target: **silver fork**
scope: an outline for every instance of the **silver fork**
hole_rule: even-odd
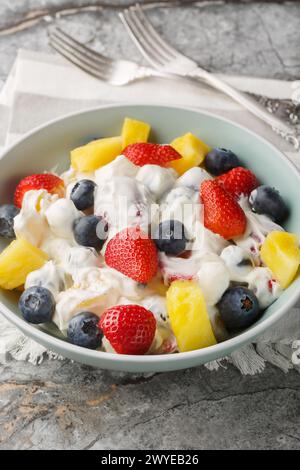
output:
[[[87,47],[56,27],[49,30],[49,44],[58,52],[70,61],[86,72],[101,80],[117,86],[121,86],[129,83],[135,80],[155,76],[165,76],[167,75],[147,67],[141,66],[133,62],[125,60],[113,60],[98,53]]]
[[[296,146],[300,144],[295,135],[295,129],[290,126],[269,112],[261,105],[251,97],[239,91],[223,81],[218,77],[202,68],[194,61],[179,52],[171,46],[159,35],[143,12],[139,4],[130,8],[119,14],[120,18],[133,41],[148,62],[157,70],[163,73],[171,73],[176,75],[204,80],[208,84],[229,96],[248,110],[253,114],[268,124],[277,132]]]

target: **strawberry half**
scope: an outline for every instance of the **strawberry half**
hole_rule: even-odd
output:
[[[99,327],[116,352],[120,354],[128,354],[141,355],[147,353],[153,341],[156,329],[156,321],[152,312],[139,305],[119,305],[105,310],[99,322]]]
[[[237,198],[243,194],[247,196],[257,187],[260,185],[254,173],[249,170],[242,167],[237,167],[224,174],[215,179],[227,192],[228,192]]]
[[[62,179],[57,176],[53,174],[46,173],[44,174],[36,174],[28,176],[21,180],[17,187],[15,191],[14,198],[14,202],[15,206],[21,208],[24,195],[27,191],[34,190],[44,189],[52,194],[58,194],[61,198],[64,194],[64,183]]]
[[[166,166],[170,162],[182,158],[180,154],[172,147],[169,145],[163,145],[152,143],[136,143],[127,146],[122,152],[131,162],[138,166],[142,166],[148,164],[153,164],[162,166]]]
[[[113,268],[139,283],[147,283],[156,274],[158,267],[158,258],[156,245],[146,234],[141,231],[139,227],[131,227],[133,228],[124,229],[108,242],[105,253],[105,261],[107,265]]]
[[[242,235],[245,231],[247,223],[247,220],[244,212],[232,195],[226,191],[224,189],[216,180],[206,180],[201,184],[200,193],[201,198],[204,208],[204,226],[213,232],[218,234],[227,239],[231,239]]]

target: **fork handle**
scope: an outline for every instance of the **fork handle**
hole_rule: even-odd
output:
[[[251,97],[233,87],[211,73],[198,68],[189,73],[190,77],[204,80],[205,82],[229,96],[261,120],[270,125],[275,132],[277,132],[287,139],[295,137],[295,129],[284,122],[269,112],[260,104]]]

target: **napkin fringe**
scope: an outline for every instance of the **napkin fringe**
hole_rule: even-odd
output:
[[[291,359],[291,346],[282,345],[279,343],[272,344],[270,343],[256,343],[256,349],[259,355],[263,357],[266,361],[272,364],[280,369],[286,373],[290,370],[294,368]],[[286,355],[289,354],[289,357]]]
[[[230,356],[209,362],[204,366],[211,371],[218,371],[220,368],[227,369],[227,364],[232,364],[240,371],[242,375],[255,375],[263,372],[267,362],[280,369],[285,373],[294,368],[291,360],[291,344],[273,343],[275,344],[259,342],[255,346],[251,344],[233,352]],[[47,349],[33,340],[24,336],[21,332],[2,317],[0,317],[0,364],[5,364],[12,359],[19,361],[26,361],[34,365],[40,365],[45,359],[54,360],[63,360],[63,357]]]
[[[300,373],[300,369],[294,366],[291,360],[292,350],[292,341],[278,341],[280,342],[272,343],[260,342],[248,345],[232,353],[229,357],[225,357],[205,364],[205,367],[211,371],[216,371],[222,368],[226,368],[226,362],[232,364],[244,375],[255,375],[263,372],[267,363],[271,364],[286,373],[295,368]]]
[[[2,317],[0,317],[0,364],[4,364],[8,362],[12,359],[19,361],[26,361],[34,365],[39,365],[46,359],[55,359],[62,360],[63,357],[51,351],[49,351],[43,346],[28,338],[20,331]]]

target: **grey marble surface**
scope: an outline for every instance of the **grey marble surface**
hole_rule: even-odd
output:
[[[6,366],[0,366],[0,449],[126,449],[130,448],[207,449],[229,448],[234,449],[300,449],[300,374],[294,371],[286,375],[271,365],[261,374],[254,377],[243,377],[232,367],[211,373],[203,367],[178,372],[158,374],[146,377],[101,371],[65,361],[47,361],[38,366],[10,361]],[[146,1],[148,12],[158,29],[176,46],[213,71],[300,80],[300,31],[299,27],[300,4],[284,2],[276,3],[170,2],[162,2],[159,8]],[[127,37],[116,15],[118,8],[133,3],[129,0],[110,1],[30,0],[0,0],[0,85],[4,82],[19,47],[48,51],[46,27],[50,23],[55,21],[80,39],[108,55],[141,60],[139,54]]]

